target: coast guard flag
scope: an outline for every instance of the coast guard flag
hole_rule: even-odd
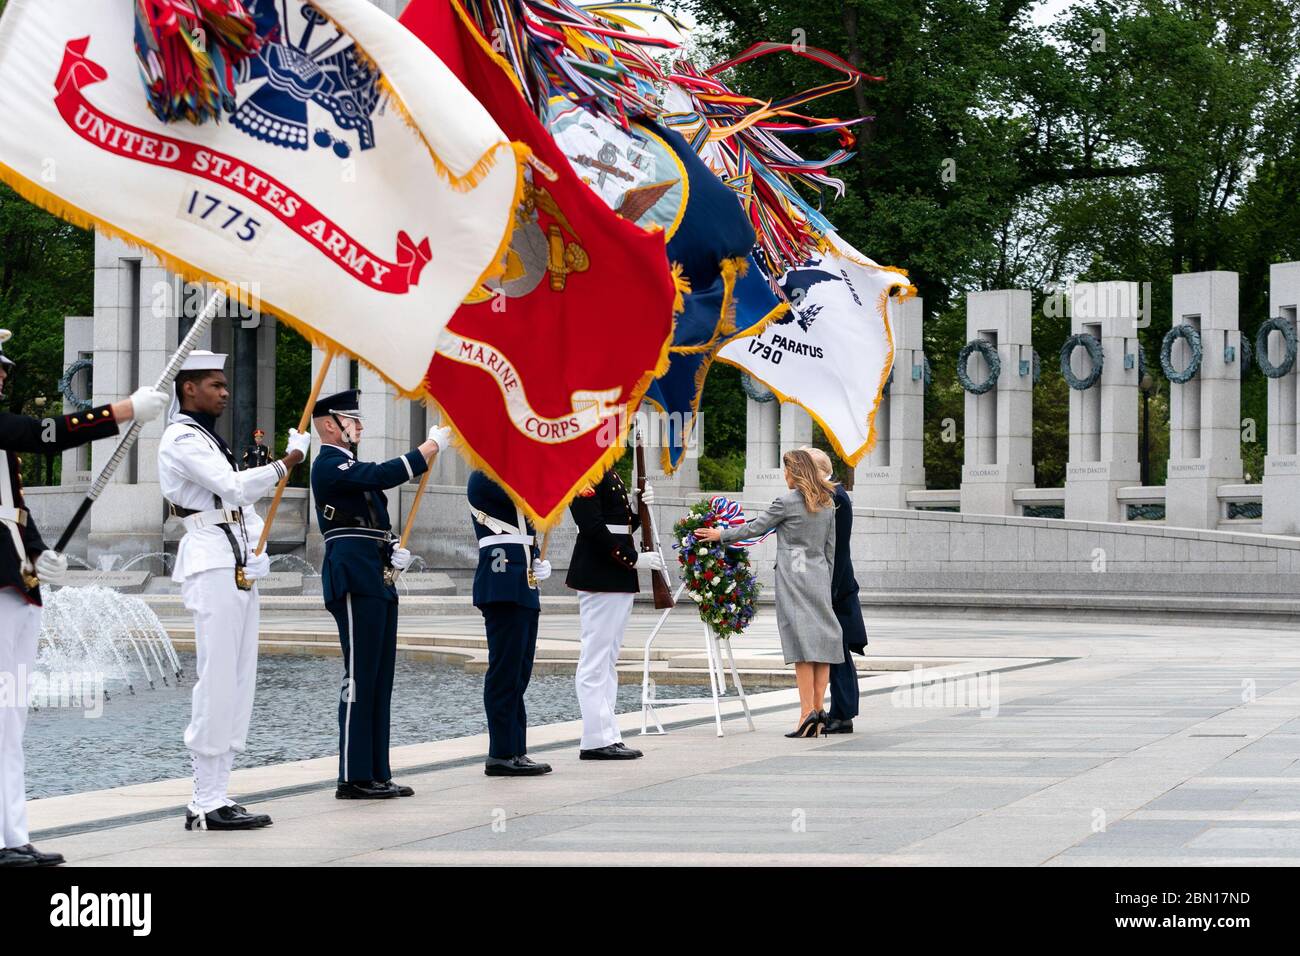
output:
[[[875,443],[874,419],[893,360],[894,348],[887,303],[894,288],[903,290],[896,302],[916,293],[901,270],[883,267],[862,256],[834,233],[827,233],[824,252],[781,277],[778,283],[792,308],[757,335],[729,343],[719,352],[719,359],[740,368],[770,388],[781,400],[799,403],[820,424],[839,456],[850,465],[856,465]]]
[[[442,327],[495,260],[510,232],[520,168],[513,147],[489,115],[427,47],[367,0],[245,0],[260,37],[258,53],[235,68],[233,96],[220,123],[162,123],[149,108],[134,47],[135,4],[127,0],[9,0],[0,29],[0,177],[26,198],[79,225],[115,235],[154,251],[166,266],[188,278],[229,283],[253,294],[253,307],[279,315],[323,344],[332,342],[367,362],[407,393],[420,392]]]
[[[654,375],[666,367],[676,290],[665,255],[664,234],[615,215],[577,176],[518,89],[514,75],[454,1],[411,0],[401,22],[433,49],[512,138],[530,148],[536,160],[527,171],[516,215],[516,228],[502,263],[505,271],[474,290],[441,333],[427,388],[458,432],[471,459],[504,487],[539,527],[559,519],[572,497],[601,475],[622,452],[631,417]]]

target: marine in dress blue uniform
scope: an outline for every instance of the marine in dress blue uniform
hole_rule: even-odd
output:
[[[469,475],[467,494],[472,524],[480,550],[473,585],[473,602],[483,615],[490,658],[484,682],[484,703],[489,729],[489,751],[484,772],[490,776],[531,776],[551,772],[550,765],[529,760],[526,741],[527,718],[524,700],[535,656],[540,612],[539,584],[551,575],[550,563],[541,559],[533,527],[501,487],[480,470]]]
[[[445,447],[449,431],[434,428],[427,442],[400,457],[378,463],[357,461],[355,449],[361,430],[358,390],[353,389],[321,399],[313,409],[313,423],[323,443],[311,468],[311,482],[318,524],[326,545],[321,584],[326,606],[337,622],[345,667],[338,708],[340,755],[337,795],[338,799],[379,799],[413,795],[413,789],[393,784],[389,760],[390,714],[397,640],[398,600],[393,574],[409,565],[410,553],[396,546],[384,492],[423,474],[439,447]]]
[[[156,418],[166,406],[167,398],[152,388],[139,389],[130,400],[43,420],[0,411],[0,676],[9,679],[16,687],[26,689],[26,676],[36,662],[42,610],[41,583],[59,584],[67,569],[67,557],[49,549],[25,504],[20,478],[19,453],[46,454],[72,448],[117,434],[119,423],[134,416],[143,422]],[[13,700],[0,699],[0,868],[52,866],[65,862],[61,854],[40,852],[29,843],[23,744],[28,712],[25,693],[20,691]],[[3,344],[12,336],[8,330],[0,330],[0,393],[15,363],[3,353]]]

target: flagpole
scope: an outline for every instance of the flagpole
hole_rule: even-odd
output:
[[[337,347],[331,346],[325,353],[298,425],[298,432],[306,432],[310,424],[312,410],[318,399],[327,374],[338,351]],[[285,475],[277,485],[272,501],[267,513],[260,538],[254,553],[258,555],[262,554],[266,547],[272,525],[289,478],[289,471],[287,468]]]
[[[58,540],[54,550],[60,552],[64,551],[93,504],[102,493],[127,454],[134,445],[143,426],[139,421],[134,419],[107,463],[95,480],[72,519]],[[223,290],[219,289],[213,291],[202,311],[157,380],[154,387],[161,392],[170,388],[191,352],[210,328],[217,312],[224,307],[227,297]]]

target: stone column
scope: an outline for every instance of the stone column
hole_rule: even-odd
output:
[[[746,462],[744,498],[748,500],[770,500],[774,492],[785,487],[780,463],[781,455],[781,405],[778,401],[758,402],[747,398]]]
[[[922,334],[923,301],[917,297],[899,304],[892,297],[889,301],[895,347],[892,380],[876,414],[877,441],[875,447],[855,470],[853,496],[855,504],[870,507],[907,509],[907,492],[925,489],[924,454],[924,358]]]
[[[987,340],[996,347],[1002,367],[996,387],[981,395],[965,394],[964,461],[960,493],[962,513],[1014,515],[1014,490],[1033,486],[1032,439],[1032,374],[1020,374],[1021,362],[1032,362],[1031,295],[1027,290],[1000,290],[968,293],[967,312],[967,338]],[[969,376],[977,382],[987,377],[989,367],[977,352],[968,361]]]
[[[177,332],[175,292],[170,278],[151,256],[135,251],[123,243],[97,236],[95,242],[95,290],[93,402],[100,404],[127,396],[142,383],[152,383],[157,379],[175,347]],[[162,550],[163,505],[157,478],[157,446],[166,423],[162,419],[144,426],[135,447],[89,514],[88,559],[93,566],[103,561],[118,563],[135,555]],[[98,474],[115,450],[116,441],[101,441],[91,447],[91,472]]]
[[[677,469],[670,475],[661,467],[668,439],[664,422],[657,409],[647,403],[642,405],[638,418],[645,431],[645,454],[647,477],[659,497],[697,496],[701,488],[699,476],[699,457],[703,448],[705,414],[698,415],[687,439],[687,447]]]
[[[64,321],[64,342],[63,365],[64,371],[81,358],[94,358],[94,317],[67,317]],[[61,456],[61,485],[86,485],[91,479],[91,446],[83,446],[64,451]],[[93,369],[77,374],[72,383],[73,393],[88,399],[93,393],[87,384],[93,382]],[[67,400],[51,392],[51,400],[61,401],[65,412],[71,412],[73,407]]]
[[[1243,468],[1240,453],[1240,336],[1238,330],[1238,274],[1230,272],[1204,272],[1173,276],[1173,323],[1188,324],[1200,330],[1203,353],[1201,368],[1193,379],[1183,384],[1171,384],[1171,442],[1166,484],[1166,525],[1206,529],[1216,529],[1221,514],[1217,493],[1219,485],[1242,482]],[[1181,339],[1173,348],[1172,365],[1182,370],[1190,359],[1190,350]],[[1224,353],[1231,347],[1234,358],[1228,362]]]
[[[1263,508],[1262,531],[1267,534],[1300,535],[1300,396],[1300,359],[1283,377],[1267,380],[1268,405],[1267,453],[1263,481]],[[1281,317],[1295,330],[1297,323],[1297,310],[1300,305],[1300,262],[1271,264],[1268,317]],[[1285,345],[1280,333],[1269,335],[1268,359],[1277,366],[1283,359]]]
[[[1065,491],[1065,515],[1067,519],[1109,522],[1121,521],[1117,489],[1140,483],[1140,462],[1138,456],[1138,283],[1132,282],[1075,283],[1071,294],[1072,334],[1089,333],[1100,341],[1104,355],[1101,380],[1085,391],[1071,389],[1069,413],[1070,442]],[[1085,349],[1076,348],[1070,362],[1073,373],[1082,379],[1091,373],[1091,362]]]

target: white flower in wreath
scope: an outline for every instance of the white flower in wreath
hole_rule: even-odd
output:
[[[728,585],[725,593],[730,593],[736,587],[736,583],[733,579]]]
[[[697,553],[701,555],[707,555],[709,551],[708,547],[702,546],[698,548]]]
[[[701,595],[694,591],[688,591],[691,598],[693,600],[697,603],[702,603],[703,599]]]

